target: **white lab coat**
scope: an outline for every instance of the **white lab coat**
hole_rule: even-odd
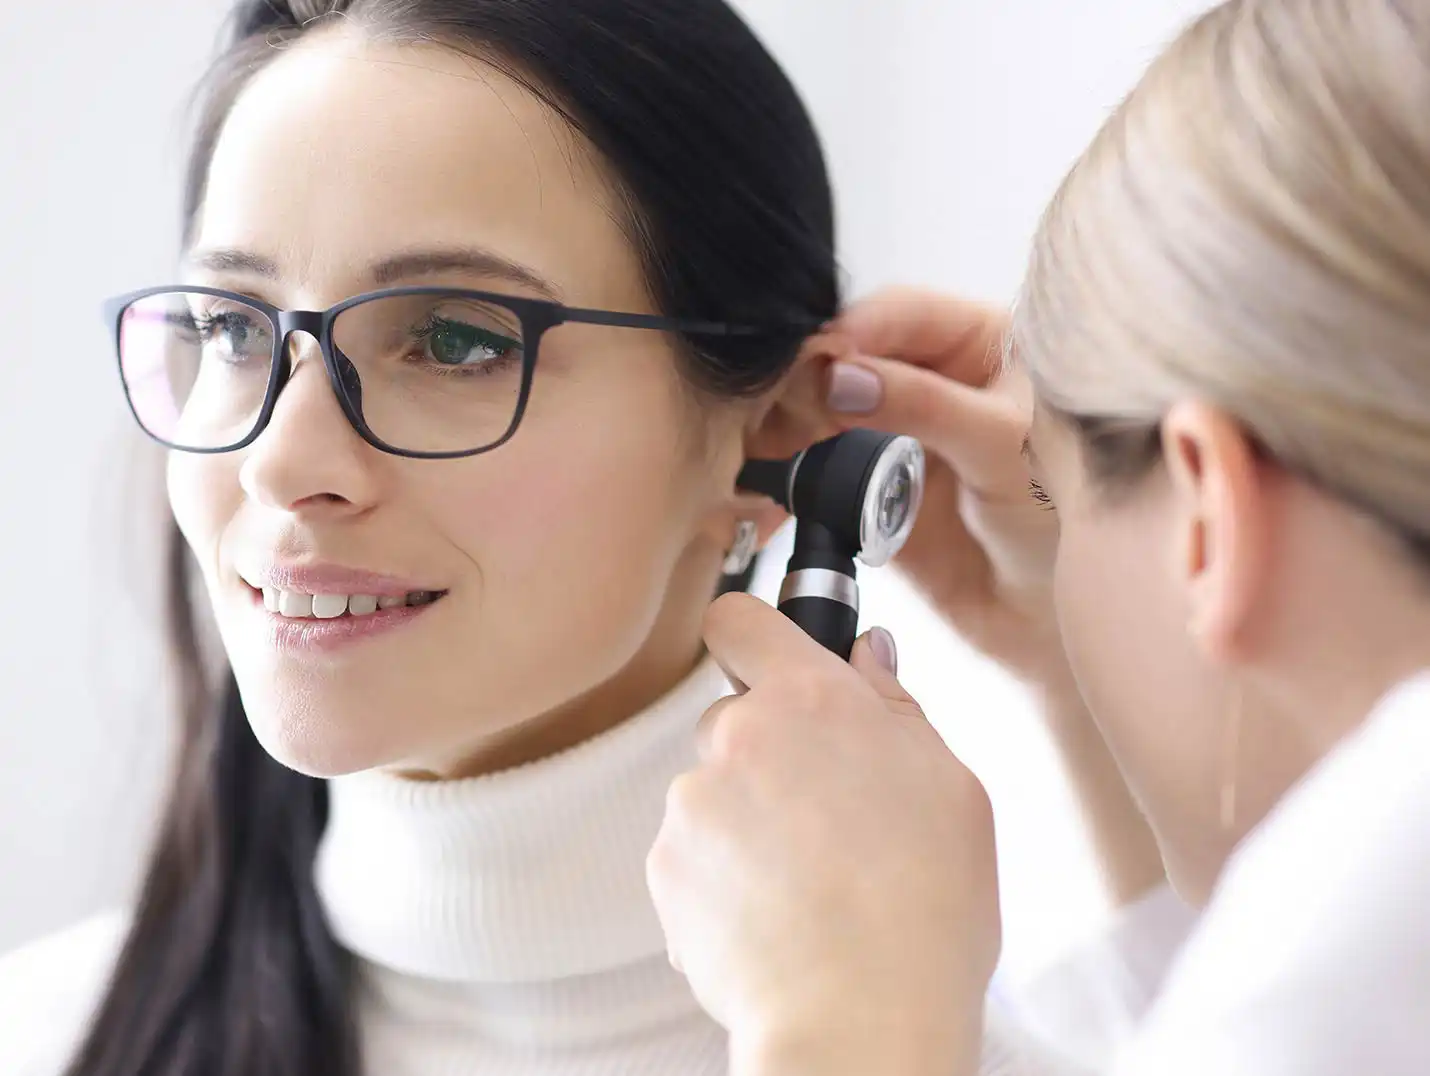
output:
[[[1344,1076],[1430,1076],[1430,677],[1427,672],[1389,693],[1366,722],[1296,786],[1237,850],[1205,912],[1198,918],[1164,890],[1131,907],[1102,941],[1004,1005],[992,1006],[985,1076]]]

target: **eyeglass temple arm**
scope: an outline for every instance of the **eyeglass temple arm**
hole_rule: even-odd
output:
[[[561,308],[559,320],[616,327],[637,328],[713,336],[767,336],[785,333],[807,335],[820,329],[823,323],[810,319],[797,319],[758,326],[734,323],[674,319],[661,316],[577,308]]]

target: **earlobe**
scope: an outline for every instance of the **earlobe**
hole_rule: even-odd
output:
[[[1163,449],[1178,520],[1177,572],[1187,589],[1189,629],[1209,655],[1221,660],[1234,659],[1247,643],[1251,616],[1269,564],[1268,537],[1269,492],[1253,444],[1239,423],[1214,407],[1197,402],[1176,405],[1168,414],[1162,425]]]

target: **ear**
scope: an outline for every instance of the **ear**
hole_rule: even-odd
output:
[[[745,459],[785,459],[840,431],[830,418],[824,401],[829,365],[852,349],[850,344],[835,333],[822,333],[807,339],[789,370],[772,390],[753,401],[744,419],[743,446]],[[788,513],[769,499],[738,492],[735,507],[735,519],[756,522],[761,548],[789,518]]]
[[[1186,585],[1189,601],[1189,628],[1208,654],[1222,661],[1239,656],[1248,644],[1249,622],[1258,597],[1268,584],[1275,491],[1271,474],[1261,463],[1254,445],[1239,424],[1220,410],[1198,401],[1174,405],[1161,425],[1163,449],[1177,516],[1176,571]]]
[[[853,354],[852,344],[837,333],[827,332],[810,337],[802,347],[790,369],[774,388],[760,398],[748,413],[745,431],[746,458],[787,459],[816,442],[841,432],[825,404],[830,365],[837,359]]]

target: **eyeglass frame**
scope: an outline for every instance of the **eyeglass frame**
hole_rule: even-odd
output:
[[[510,441],[521,424],[529,399],[541,338],[548,330],[570,323],[653,330],[697,336],[730,337],[769,336],[784,332],[809,335],[823,326],[813,319],[792,319],[776,324],[759,325],[671,318],[664,316],[568,306],[555,301],[481,290],[435,286],[404,286],[360,293],[321,311],[288,310],[238,292],[197,285],[172,284],[149,287],[106,299],[101,308],[112,334],[120,380],[130,412],[145,435],[170,450],[212,456],[241,450],[253,444],[270,424],[278,398],[292,375],[292,363],[283,358],[293,334],[304,332],[317,342],[329,383],[345,417],[362,439],[377,450],[404,458],[441,460],[471,457],[495,450]],[[334,321],[346,310],[376,300],[416,295],[443,295],[495,304],[511,310],[522,323],[522,381],[512,420],[500,439],[475,449],[445,452],[403,450],[389,444],[371,430],[344,382],[343,362],[362,385],[352,362],[336,348],[333,338]],[[241,440],[225,447],[203,448],[175,444],[156,435],[141,418],[124,371],[122,334],[124,313],[134,304],[147,298],[166,293],[201,294],[238,302],[267,316],[275,330],[269,380],[252,430]]]

